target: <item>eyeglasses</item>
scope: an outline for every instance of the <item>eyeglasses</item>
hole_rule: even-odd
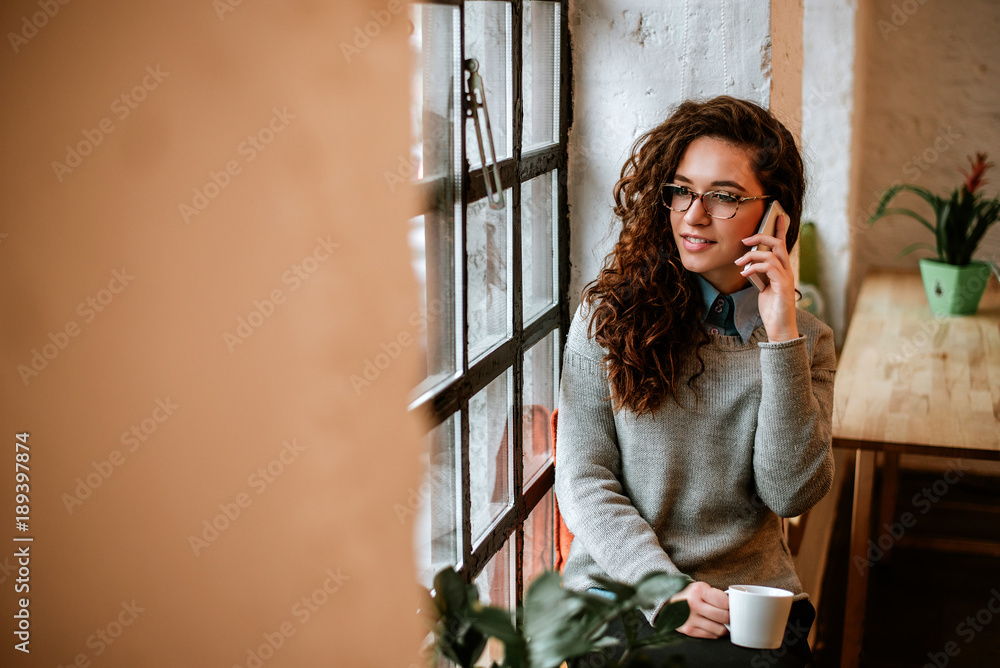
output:
[[[771,198],[766,195],[760,196],[742,197],[723,191],[711,191],[703,193],[698,193],[684,186],[675,184],[665,184],[661,190],[661,197],[665,206],[672,211],[683,212],[687,211],[696,197],[701,199],[703,205],[708,215],[714,218],[723,219],[729,219],[735,216],[741,203],[745,201]]]

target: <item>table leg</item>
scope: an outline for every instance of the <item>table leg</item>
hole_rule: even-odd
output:
[[[842,650],[841,668],[857,668],[861,654],[869,565],[867,553],[870,529],[872,497],[874,478],[875,452],[858,450],[856,455],[851,542],[848,569],[847,597],[846,601]]]
[[[882,479],[879,523],[876,529],[878,536],[890,530],[885,527],[891,527],[894,521],[899,478],[899,453],[885,451],[882,469]],[[892,545],[888,549],[884,550],[883,563],[888,564],[892,556]]]

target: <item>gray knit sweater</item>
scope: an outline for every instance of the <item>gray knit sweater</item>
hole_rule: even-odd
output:
[[[679,391],[680,405],[668,398],[654,414],[637,417],[631,410],[612,411],[603,348],[587,336],[589,316],[581,305],[573,319],[565,349],[560,390],[555,489],[561,513],[575,537],[564,572],[564,586],[580,591],[598,585],[590,576],[597,574],[632,583],[653,570],[679,573],[723,590],[732,584],[770,585],[794,591],[797,599],[806,598],[783,539],[780,518],[800,515],[819,501],[831,488],[834,468],[831,447],[831,424],[835,354],[831,328],[806,312],[796,310],[799,339],[777,343],[768,342],[764,327],[758,327],[745,344],[738,336],[710,335],[711,341],[701,352],[706,371],[695,381],[699,400],[685,383],[698,364],[689,359]],[[651,623],[665,600],[643,611]]]

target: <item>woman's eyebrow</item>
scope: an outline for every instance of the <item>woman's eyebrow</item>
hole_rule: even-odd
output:
[[[745,192],[746,190],[742,185],[737,182],[733,181],[723,180],[715,181],[710,184],[714,187],[721,186],[734,188]]]
[[[746,193],[746,189],[740,184],[738,182],[726,180],[718,180],[711,183],[711,187],[729,187],[737,189]],[[675,182],[683,182],[689,184],[693,184],[693,181],[686,177],[680,174],[675,174],[674,179]]]

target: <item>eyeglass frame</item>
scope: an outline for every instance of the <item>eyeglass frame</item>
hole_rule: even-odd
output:
[[[696,199],[700,200],[707,215],[713,218],[723,220],[733,219],[738,212],[740,204],[745,201],[772,198],[772,196],[767,195],[743,197],[726,191],[707,191],[703,193],[699,193],[684,185],[675,183],[662,184],[660,190],[660,197],[664,204],[669,210],[681,213],[688,211],[695,200]],[[721,194],[736,198],[736,208],[732,214],[726,217],[713,215],[705,205],[704,196],[711,194]],[[663,194],[664,190],[671,186],[686,189],[691,195],[691,200],[684,210],[675,209],[668,204]]]

